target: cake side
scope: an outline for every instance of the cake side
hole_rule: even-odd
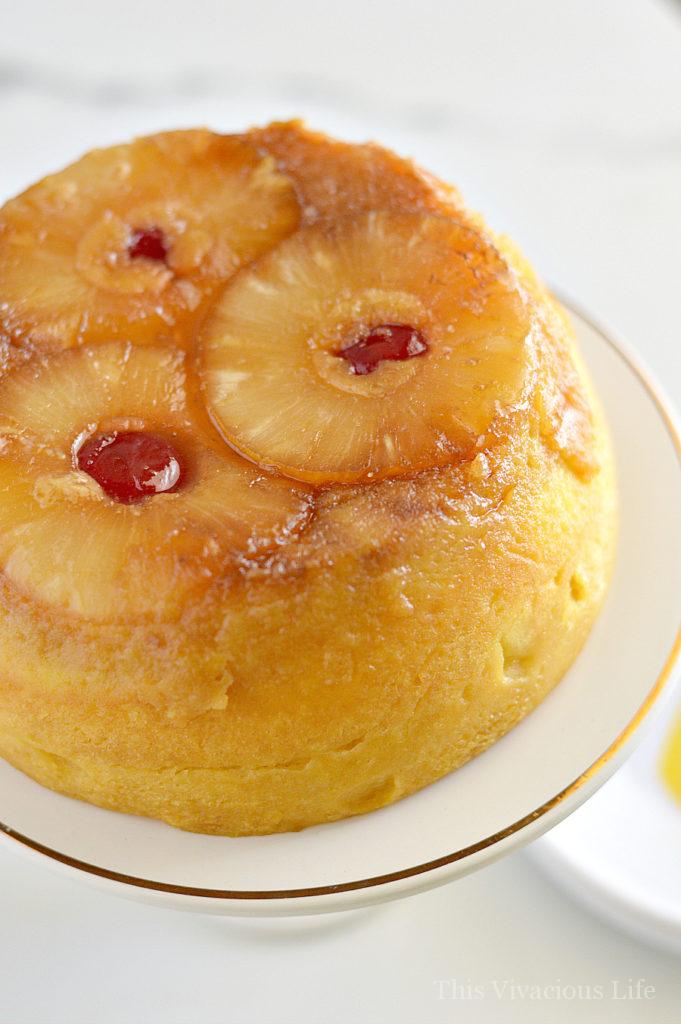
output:
[[[4,757],[52,788],[117,809],[160,817],[189,830],[234,834],[288,830],[373,809],[418,789],[469,760],[529,713],[561,678],[584,643],[605,595],[615,543],[615,504],[612,461],[605,429],[597,411],[594,434],[599,470],[584,481],[535,435],[516,436],[491,458],[415,480],[386,483],[383,494],[349,496],[319,513],[305,540],[309,553],[292,549],[272,574],[256,568],[221,601],[222,631],[218,644],[206,625],[201,644],[200,613],[184,629],[173,623],[167,648],[160,627],[90,638],[89,651],[81,634],[59,644],[34,609],[2,618],[3,663],[24,666],[24,672],[10,671],[3,693],[0,745]],[[180,651],[185,634],[193,637],[191,651]],[[330,568],[324,565],[323,550],[332,553]],[[139,697],[153,692],[156,705]]]

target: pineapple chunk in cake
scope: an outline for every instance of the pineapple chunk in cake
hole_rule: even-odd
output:
[[[235,455],[219,438],[193,395],[182,350],[116,342],[38,357],[11,371],[0,384],[0,567],[14,585],[41,603],[91,619],[164,618],[175,614],[246,557],[256,557],[306,522],[309,505],[307,493],[285,481],[263,477],[257,468]]]
[[[401,475],[468,457],[499,414],[521,402],[528,374],[531,315],[511,272],[488,238],[455,220],[425,215],[384,211],[301,230],[228,285],[205,326],[200,345],[206,399],[213,419],[231,445],[258,464],[315,484],[344,483]]]
[[[240,138],[194,130],[165,133],[137,140],[131,144],[94,151],[60,173],[52,175],[7,204],[0,213],[0,338],[58,348],[117,339],[186,344],[216,287],[242,266],[268,249],[297,227],[299,211],[292,183],[275,168],[274,161]]]

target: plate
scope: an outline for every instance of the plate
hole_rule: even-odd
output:
[[[606,605],[581,654],[565,678],[533,713],[484,753],[449,776],[399,803],[366,815],[289,834],[261,837],[227,838],[184,833],[157,822],[107,811],[52,793],[1,762],[0,767],[0,835],[9,845],[79,879],[117,894],[173,907],[229,915],[287,915],[344,910],[409,895],[441,884],[479,868],[540,835],[569,814],[602,784],[625,759],[676,665],[681,643],[681,588],[679,584],[681,557],[681,440],[664,400],[629,351],[572,307],[582,349],[604,403],[614,437],[621,499],[620,545],[613,583]]]
[[[528,852],[545,872],[579,901],[617,927],[652,945],[681,956],[681,805],[666,788],[660,773],[661,756],[675,719],[681,712],[681,694],[676,688],[673,701],[665,703],[665,712],[657,717],[650,734],[628,763],[582,808],[531,847]]]

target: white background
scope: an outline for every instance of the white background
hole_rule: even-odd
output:
[[[374,136],[455,181],[496,227],[514,235],[545,275],[635,344],[674,398],[681,403],[681,3],[646,0],[347,0],[330,4],[299,0],[240,3],[121,0],[117,3],[0,0],[0,193],[8,195],[92,145],[160,127],[203,122],[236,129],[252,121],[304,113],[315,125],[355,138]],[[681,963],[618,935],[583,913],[541,878],[523,853],[430,894],[369,911],[299,922],[235,922],[161,911],[104,897],[0,850],[0,1024],[283,1024],[492,1022],[637,1021],[672,1024],[681,1020]],[[655,986],[651,1000],[615,999],[631,979]],[[543,1000],[523,998],[519,986],[552,986]],[[441,980],[458,982],[458,999],[438,999]],[[593,996],[574,1001],[572,985]]]

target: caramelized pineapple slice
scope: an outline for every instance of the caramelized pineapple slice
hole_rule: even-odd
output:
[[[231,452],[213,430],[188,386],[184,352],[172,348],[114,343],[85,347],[33,360],[11,371],[0,384],[0,567],[20,591],[54,609],[92,619],[170,618],[200,598],[214,580],[234,571],[237,565],[276,544],[306,521],[309,505],[307,494],[287,481],[263,478],[257,469]],[[177,454],[183,476],[169,480],[171,488],[133,502],[118,501],[83,466],[79,454],[93,439],[129,436],[131,432],[160,441]]]
[[[58,348],[118,339],[186,344],[215,288],[242,266],[268,249],[297,227],[299,213],[292,183],[275,169],[273,157],[263,157],[246,141],[201,130],[169,132],[111,148],[93,151],[65,170],[48,177],[0,210],[0,337]]]
[[[375,143],[355,144],[344,142],[311,130],[301,120],[273,123],[251,131],[248,136],[261,149],[275,158],[281,171],[294,182],[302,204],[302,215],[305,222],[311,223],[321,219],[334,220],[342,217],[380,209],[390,209],[408,212],[441,212],[444,204],[466,217],[457,189],[441,182],[409,160],[403,158]]]
[[[505,262],[484,235],[451,219],[383,210],[330,226],[322,224],[302,230],[252,267],[243,271],[225,290],[207,322],[199,345],[206,400],[213,420],[231,445],[260,466],[273,468],[295,479],[322,485],[397,476],[470,457],[499,415],[521,401],[528,378],[531,314]]]

